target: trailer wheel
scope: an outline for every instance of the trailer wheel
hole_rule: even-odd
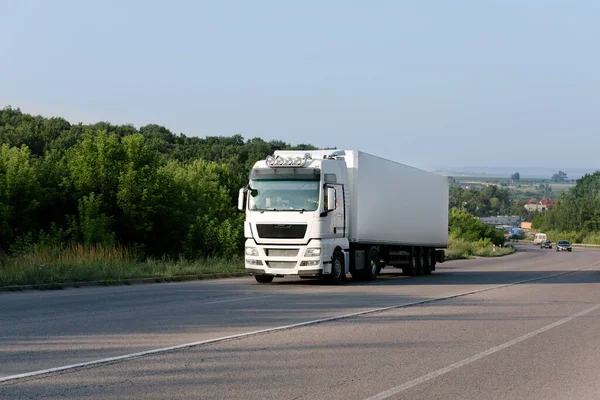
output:
[[[418,249],[414,248],[411,253],[411,258],[408,266],[403,266],[403,274],[407,276],[416,276],[417,274],[417,269],[418,261],[417,250]]]
[[[332,262],[331,274],[325,276],[327,283],[335,285],[342,283],[345,278],[345,268],[344,257],[342,253],[338,250],[336,250],[333,255]]]
[[[424,263],[423,264],[423,269],[424,275],[430,275],[432,272],[433,262],[434,264],[433,250],[431,249],[426,249],[424,250],[423,259]]]
[[[368,281],[374,281],[379,273],[380,271],[380,264],[379,253],[376,247],[371,247],[369,251],[369,255],[367,267],[365,271],[365,279]]]
[[[258,283],[270,283],[273,281],[274,277],[274,275],[264,274],[262,275],[255,275],[255,278]]]
[[[415,269],[416,269],[416,276],[420,276],[424,275],[424,271],[425,255],[425,249],[419,249],[421,248],[417,249],[417,254],[416,258],[417,262]]]

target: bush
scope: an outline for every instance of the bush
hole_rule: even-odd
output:
[[[475,256],[486,257],[494,257],[506,255],[514,253],[515,249],[511,246],[501,247],[495,246],[490,239],[483,239],[476,241],[467,241],[463,239],[451,239],[449,242],[449,246],[446,252],[446,258],[450,260],[463,259],[469,259]]]
[[[456,208],[450,209],[449,218],[449,234],[451,239],[462,239],[466,241],[473,242],[485,239],[489,239],[494,244],[498,246],[504,244],[505,240],[504,232],[492,226],[487,225],[478,218],[470,214],[465,210]]]
[[[451,239],[446,253],[446,259],[468,259],[472,257],[474,253],[474,242],[470,242],[463,239]]]
[[[573,243],[582,243],[583,239],[583,234],[580,232],[563,232],[553,231],[544,232],[547,234],[548,240],[556,242],[560,240],[567,240]]]
[[[600,244],[600,232],[593,232],[589,233],[573,231],[571,232],[564,232],[551,230],[546,232],[548,239],[554,242],[561,240],[567,240],[575,244]]]
[[[594,232],[596,233],[591,233],[584,237],[583,242],[585,244],[599,244],[600,246],[600,232]]]

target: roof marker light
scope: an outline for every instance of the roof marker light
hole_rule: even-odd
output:
[[[304,167],[309,157],[308,153],[303,157],[292,157],[272,156],[270,155],[266,157],[266,163],[270,168],[277,167]]]

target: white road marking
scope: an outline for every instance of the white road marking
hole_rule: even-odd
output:
[[[274,295],[262,295],[264,296],[247,297],[231,299],[214,301],[202,303],[205,304],[214,304],[231,302],[248,300],[259,299],[263,298],[274,297]]]
[[[571,271],[562,272],[542,277],[528,279],[460,293],[446,296],[368,310],[342,315],[307,321],[299,323],[264,329],[195,342],[144,351],[130,354],[74,364],[13,375],[2,377],[0,379],[0,383],[2,383],[54,373],[112,363],[152,355],[198,346],[211,344],[263,334],[292,329],[334,321],[401,308],[431,303],[465,296],[536,281],[548,279],[578,272],[600,265],[597,263]]]
[[[401,393],[411,388],[433,379],[493,354],[540,334],[600,308],[600,303],[587,309],[555,322],[551,324],[490,349],[458,362],[452,364],[420,377],[366,399],[367,400],[382,400]]]

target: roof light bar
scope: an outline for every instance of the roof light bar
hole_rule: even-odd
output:
[[[308,159],[308,153],[303,157],[292,157],[270,156],[272,155],[267,156],[266,161],[267,165],[272,168],[288,167],[304,167]]]

